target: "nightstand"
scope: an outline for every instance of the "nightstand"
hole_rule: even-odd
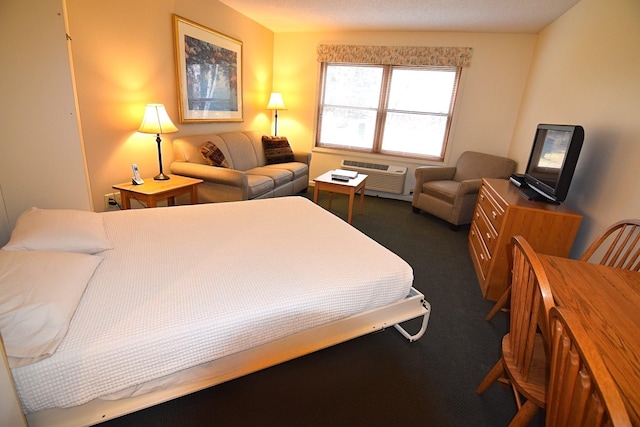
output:
[[[135,199],[143,203],[149,208],[157,206],[157,202],[166,199],[168,206],[175,206],[175,197],[182,194],[189,193],[191,204],[198,204],[197,185],[203,182],[203,180],[175,175],[169,175],[171,179],[162,181],[157,181],[152,178],[145,178],[144,183],[140,185],[136,185],[129,182],[113,185],[113,188],[119,190],[121,195],[122,209],[131,209],[130,200]]]

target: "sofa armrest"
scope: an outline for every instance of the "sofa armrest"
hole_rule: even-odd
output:
[[[237,170],[193,163],[176,161],[172,163],[170,168],[172,173],[179,175],[187,176],[201,179],[208,182],[244,188],[248,187],[248,181],[245,173]]]
[[[306,151],[302,152],[294,152],[294,160],[297,162],[304,163],[308,165],[310,165],[311,157],[311,152],[307,152]]]

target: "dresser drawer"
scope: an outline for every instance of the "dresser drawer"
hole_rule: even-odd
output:
[[[484,287],[484,279],[486,278],[489,267],[491,256],[484,244],[483,240],[477,225],[477,222],[474,220],[471,225],[469,235],[469,246],[472,252],[474,263],[479,267],[479,271],[481,278],[481,283]]]
[[[497,240],[498,234],[496,230],[487,217],[483,209],[477,209],[474,213],[474,222],[476,225],[478,234],[480,238],[484,243],[490,255],[494,254]]]
[[[500,205],[500,204],[487,189],[483,184],[480,190],[477,203],[485,213],[489,221],[497,232],[500,230],[506,208]]]

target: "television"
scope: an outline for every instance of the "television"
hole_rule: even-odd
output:
[[[524,184],[519,190],[527,199],[557,204],[565,200],[572,180],[584,139],[584,130],[582,126],[576,125],[565,125],[539,124],[536,130],[533,145],[524,177]]]

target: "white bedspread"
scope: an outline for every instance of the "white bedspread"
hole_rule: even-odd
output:
[[[89,283],[72,321],[69,332],[52,358],[12,370],[19,395],[26,412],[79,405],[95,398],[322,324],[399,300],[407,295],[414,279],[411,267],[397,256],[330,213],[300,196],[232,203],[121,211],[104,213],[106,231],[114,249],[100,253],[104,258]]]

